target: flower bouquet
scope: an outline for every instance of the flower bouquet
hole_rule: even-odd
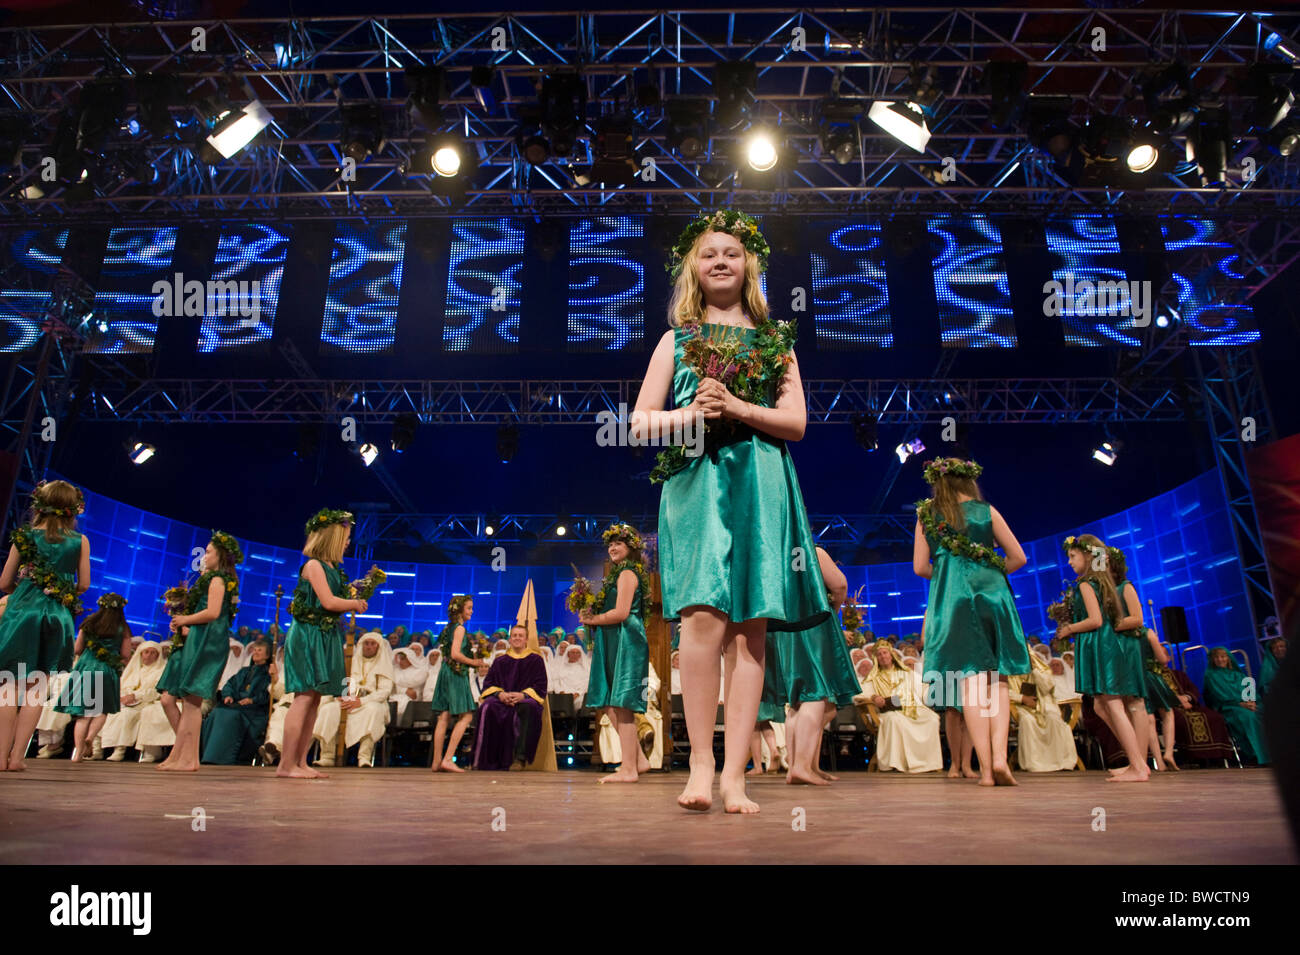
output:
[[[1072,594],[1072,588],[1067,584],[1065,588],[1057,600],[1048,606],[1047,615],[1057,628],[1073,622]]]
[[[863,588],[859,588],[857,592],[844,603],[842,610],[842,628],[859,637],[859,631],[863,624],[864,618],[858,602]]]
[[[588,579],[581,575],[575,565],[570,564],[574,571],[574,580],[566,600],[566,606],[571,613],[577,614],[584,610],[589,610],[595,605],[595,597],[591,583]]]
[[[167,615],[171,617],[184,613],[189,594],[189,589],[183,582],[165,590],[162,601]],[[173,651],[178,649],[183,645],[185,637],[183,630],[175,630],[171,638]]]
[[[386,580],[387,574],[377,566],[372,565],[371,569],[362,577],[351,582],[349,586],[349,592],[352,597],[369,601],[379,585]]]

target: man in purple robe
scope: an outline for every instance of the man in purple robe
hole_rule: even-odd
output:
[[[474,754],[474,768],[480,770],[510,770],[515,763],[521,767],[531,762],[535,756],[542,727],[542,720],[547,691],[547,678],[544,660],[538,652],[527,648],[527,629],[517,624],[510,632],[509,649],[495,659],[484,678],[478,723],[478,733]]]

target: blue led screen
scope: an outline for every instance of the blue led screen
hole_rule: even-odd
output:
[[[155,304],[159,302],[160,293],[154,291],[156,282],[165,282],[170,290],[175,280],[172,264],[179,229],[174,227],[125,227],[112,229],[109,234],[94,300],[96,309],[108,322],[107,331],[93,330],[88,337],[85,351],[97,353],[152,353],[159,322],[168,319],[155,314]],[[164,291],[163,295],[172,295],[171,291]]]
[[[567,343],[570,351],[616,351],[645,338],[644,266],[638,259],[642,243],[644,219],[621,216],[581,220],[574,223],[570,231],[569,248],[569,286],[567,316]]]
[[[929,221],[928,230],[939,242],[932,264],[942,344],[946,347],[981,348],[1010,348],[1017,344],[1008,278],[1000,233],[996,225],[985,215],[939,217]]]
[[[21,352],[38,343],[54,276],[61,264],[68,237],[68,230],[47,229],[20,231],[4,236],[0,256],[0,275],[13,276],[14,285],[0,285],[0,353]]]
[[[525,234],[522,222],[504,218],[490,219],[457,219],[452,221],[443,340],[444,351],[475,353],[516,353],[518,348],[521,294],[519,279],[524,257]]]
[[[383,354],[390,352],[395,342],[406,233],[406,221],[378,223],[372,226],[341,222],[336,225],[320,343],[351,353]]]
[[[820,348],[892,347],[894,342],[890,313],[882,230],[878,222],[857,222],[845,225],[817,221],[809,225],[810,258],[812,279],[812,309],[816,337]]]
[[[219,238],[211,278],[212,283],[237,283],[239,310],[229,308],[229,294],[209,294],[198,340],[198,352],[206,353],[268,341],[272,335],[286,258],[291,238],[291,227],[250,224],[224,228]]]
[[[1046,245],[1060,263],[1053,269],[1052,279],[1060,287],[1044,293],[1044,308],[1059,316],[1066,345],[1088,347],[1108,345],[1139,346],[1135,321],[1152,321],[1154,316],[1148,313],[1143,320],[1134,315],[1135,308],[1153,304],[1153,296],[1138,291],[1136,302],[1125,271],[1119,240],[1113,220],[1096,217],[1078,217],[1065,221],[1048,221],[1046,228]]]

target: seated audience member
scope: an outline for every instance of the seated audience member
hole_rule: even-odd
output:
[[[239,669],[218,691],[218,701],[203,722],[200,737],[201,762],[209,764],[234,765],[248,762],[265,737],[269,716],[270,694],[270,644],[263,639],[250,644],[246,656],[250,664]]]
[[[1245,692],[1246,679],[1225,647],[1213,647],[1204,680],[1204,697],[1207,704],[1221,712],[1244,760],[1252,760],[1259,765],[1268,765],[1270,761],[1262,723],[1257,712],[1258,704],[1254,694]]]
[[[1007,679],[1013,719],[1018,727],[1017,760],[1021,769],[1030,772],[1054,772],[1075,769],[1078,759],[1072,732],[1062,717],[1060,708],[1055,699],[1055,689],[1050,666],[1044,656],[1051,652],[1042,642],[1032,645],[1030,656],[1033,672],[1028,676],[1012,675]]]
[[[905,773],[921,773],[941,770],[943,766],[939,716],[935,711],[924,705],[924,691],[919,674],[906,667],[900,654],[887,640],[880,640],[873,646],[875,665],[863,683],[863,694],[854,698],[855,705],[865,708],[868,703],[878,711],[876,763],[880,770],[894,770]]]
[[[474,748],[474,769],[498,771],[523,768],[535,758],[542,727],[544,706],[548,687],[544,661],[540,652],[528,648],[527,629],[520,624],[511,629],[508,650],[494,660],[483,679],[484,687],[479,707],[478,732]]]
[[[128,748],[142,749],[138,739],[143,715],[149,704],[156,703],[161,699],[156,686],[165,666],[159,643],[148,641],[140,644],[124,668],[120,681],[120,709],[106,719],[101,735],[103,749],[109,752],[107,759],[114,762],[124,761]]]

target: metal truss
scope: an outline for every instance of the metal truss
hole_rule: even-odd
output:
[[[618,427],[618,416],[633,409],[641,383],[639,379],[576,380],[326,380],[160,379],[96,375],[82,404],[81,418],[96,421],[169,422],[256,424],[337,423],[346,415],[360,424],[391,424],[398,415],[415,414],[425,424],[540,424]],[[1125,381],[1107,378],[879,379],[809,379],[804,381],[809,422],[847,423],[855,413],[869,412],[887,424],[936,425],[951,417],[961,423],[1059,424],[1073,422],[1171,422],[1185,420],[1180,382],[1141,374]]]
[[[0,221],[68,214],[82,221],[375,217],[517,214],[691,213],[701,206],[737,203],[754,212],[894,214],[969,210],[1051,214],[1090,209],[1191,212],[1241,220],[1279,214],[1300,205],[1300,162],[1269,159],[1255,137],[1244,135],[1231,160],[1235,169],[1252,159],[1259,173],[1226,189],[1193,188],[1171,174],[1144,191],[1074,186],[1059,176],[1049,158],[1029,147],[1021,131],[990,129],[983,68],[990,60],[1024,59],[1030,93],[1071,96],[1078,113],[1136,113],[1138,75],[1152,65],[1183,58],[1200,88],[1222,96],[1234,117],[1246,109],[1236,83],[1247,65],[1283,61],[1266,44],[1276,34],[1282,49],[1300,50],[1300,13],[1014,7],[987,9],[888,8],[767,10],[488,13],[64,25],[0,29],[8,76],[0,81],[0,104],[28,117],[33,127],[17,173],[0,190]],[[73,205],[67,191],[41,180],[41,161],[62,111],[76,101],[77,90],[94,79],[135,77],[148,71],[178,73],[188,94],[225,93],[262,101],[274,120],[254,145],[214,168],[196,158],[198,129],[120,137],[105,147],[125,169],[152,162],[163,178],[146,189],[128,176],[101,183],[95,196]],[[713,67],[724,60],[753,62],[759,79],[748,119],[778,128],[796,161],[774,182],[734,173],[729,154],[742,128],[713,125],[700,159],[687,162],[667,145],[666,99],[713,103]],[[854,127],[860,155],[843,166],[830,157],[821,138],[821,101],[831,96],[869,106],[874,99],[901,99],[912,63],[934,67],[938,99],[925,154],[912,153],[863,118]],[[441,131],[460,130],[476,146],[480,175],[461,197],[441,194],[427,178],[404,175],[425,136],[406,112],[405,68],[434,65],[447,71]],[[527,164],[519,148],[542,77],[580,70],[589,108],[573,160]],[[637,161],[653,160],[655,175],[618,188],[578,183],[577,172],[590,162],[599,118],[616,110],[632,114]],[[376,103],[385,118],[387,145],[357,168],[354,182],[342,178],[341,106]],[[473,67],[494,69],[495,108],[481,104],[470,81]],[[206,31],[201,52],[192,43],[194,29]],[[21,198],[30,185],[44,190],[41,198]],[[941,177],[944,159],[952,160],[953,175]]]
[[[1215,459],[1226,497],[1243,580],[1257,637],[1262,637],[1264,620],[1279,615],[1244,457],[1247,440],[1262,444],[1276,437],[1255,349],[1235,349],[1195,355],[1201,378],[1208,425],[1215,452]]]

